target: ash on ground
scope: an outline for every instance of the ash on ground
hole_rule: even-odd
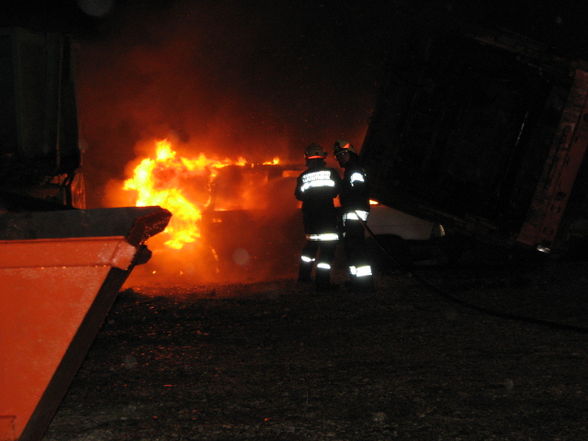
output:
[[[151,290],[135,288],[122,291],[48,430],[45,441],[250,440],[254,441],[335,440],[343,441],[416,440],[545,440],[578,441],[588,439],[588,300],[588,263],[559,262],[524,265],[447,268],[426,268],[409,273],[394,271],[377,274],[378,293],[372,297],[359,296],[341,287],[336,291],[318,294],[312,288],[287,279],[262,283],[187,287]]]

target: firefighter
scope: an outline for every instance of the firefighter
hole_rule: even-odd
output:
[[[361,292],[374,292],[375,288],[371,266],[365,244],[364,222],[366,222],[370,211],[368,180],[366,172],[359,164],[359,158],[354,148],[348,141],[339,140],[334,143],[334,154],[339,164],[344,170],[340,195],[341,207],[341,220],[344,247],[349,274],[349,283],[353,290]]]
[[[335,169],[326,166],[325,159],[327,154],[320,145],[312,143],[305,150],[305,156],[307,168],[297,179],[295,197],[302,202],[302,209],[304,229],[306,240],[301,256],[298,281],[303,282],[312,282],[312,273],[315,269],[315,281],[317,290],[326,290],[335,287],[331,283],[331,270],[339,237],[338,230],[338,216],[333,200],[339,193],[341,185],[340,177]]]

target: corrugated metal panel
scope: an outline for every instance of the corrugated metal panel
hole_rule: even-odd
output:
[[[471,34],[433,31],[429,34],[412,36],[408,43],[394,51],[389,83],[381,94],[361,151],[361,157],[370,174],[374,198],[385,204],[413,215],[446,225],[450,229],[497,241],[515,242],[520,230],[528,220],[529,208],[558,134],[562,115],[570,108],[566,103],[576,75],[575,61],[552,55],[546,49],[510,34],[505,38],[500,34]],[[583,155],[573,157],[581,163]],[[566,186],[573,186],[573,178]]]
[[[53,176],[74,171],[80,166],[74,84],[72,76],[69,43],[64,37],[54,34],[33,33],[19,28],[0,29],[0,96],[2,103],[0,110],[2,125],[0,141],[0,151],[3,160],[0,166],[0,184],[36,182],[47,176]]]

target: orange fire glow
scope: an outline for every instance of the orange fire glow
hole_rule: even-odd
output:
[[[211,201],[211,185],[219,169],[230,165],[239,166],[245,166],[250,164],[245,158],[240,157],[236,160],[225,159],[221,160],[209,158],[201,153],[195,158],[190,158],[179,156],[168,139],[156,141],[154,157],[144,157],[134,169],[132,177],[124,181],[123,190],[137,192],[135,206],[146,206],[157,205],[168,209],[173,215],[169,225],[163,233],[167,235],[168,239],[165,243],[167,247],[178,250],[183,248],[187,244],[195,242],[202,237],[198,224],[202,217],[202,213],[209,205]],[[276,165],[280,163],[279,157],[263,163],[267,165]]]

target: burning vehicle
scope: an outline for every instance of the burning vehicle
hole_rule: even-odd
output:
[[[135,273],[131,283],[140,284],[173,284],[261,280],[269,274],[275,277],[288,276],[299,247],[297,241],[302,235],[297,203],[292,194],[296,178],[303,168],[298,164],[282,164],[279,158],[254,163],[242,157],[235,159],[209,157],[204,154],[179,153],[168,139],[154,141],[152,152],[130,165],[130,176],[122,184],[116,183],[122,190],[119,194],[126,202],[139,206],[159,204],[175,214],[165,231],[150,244],[157,258]]]
[[[298,203],[292,195],[296,179],[303,167],[295,165],[282,165],[276,164],[253,165],[248,167],[230,166],[222,169],[213,184],[211,203],[205,214],[205,228],[212,241],[220,246],[217,250],[219,257],[226,267],[239,271],[259,271],[276,276],[286,276],[290,274],[292,263],[297,261],[299,248],[298,242],[303,236]],[[235,188],[244,189],[243,195],[235,197]]]

